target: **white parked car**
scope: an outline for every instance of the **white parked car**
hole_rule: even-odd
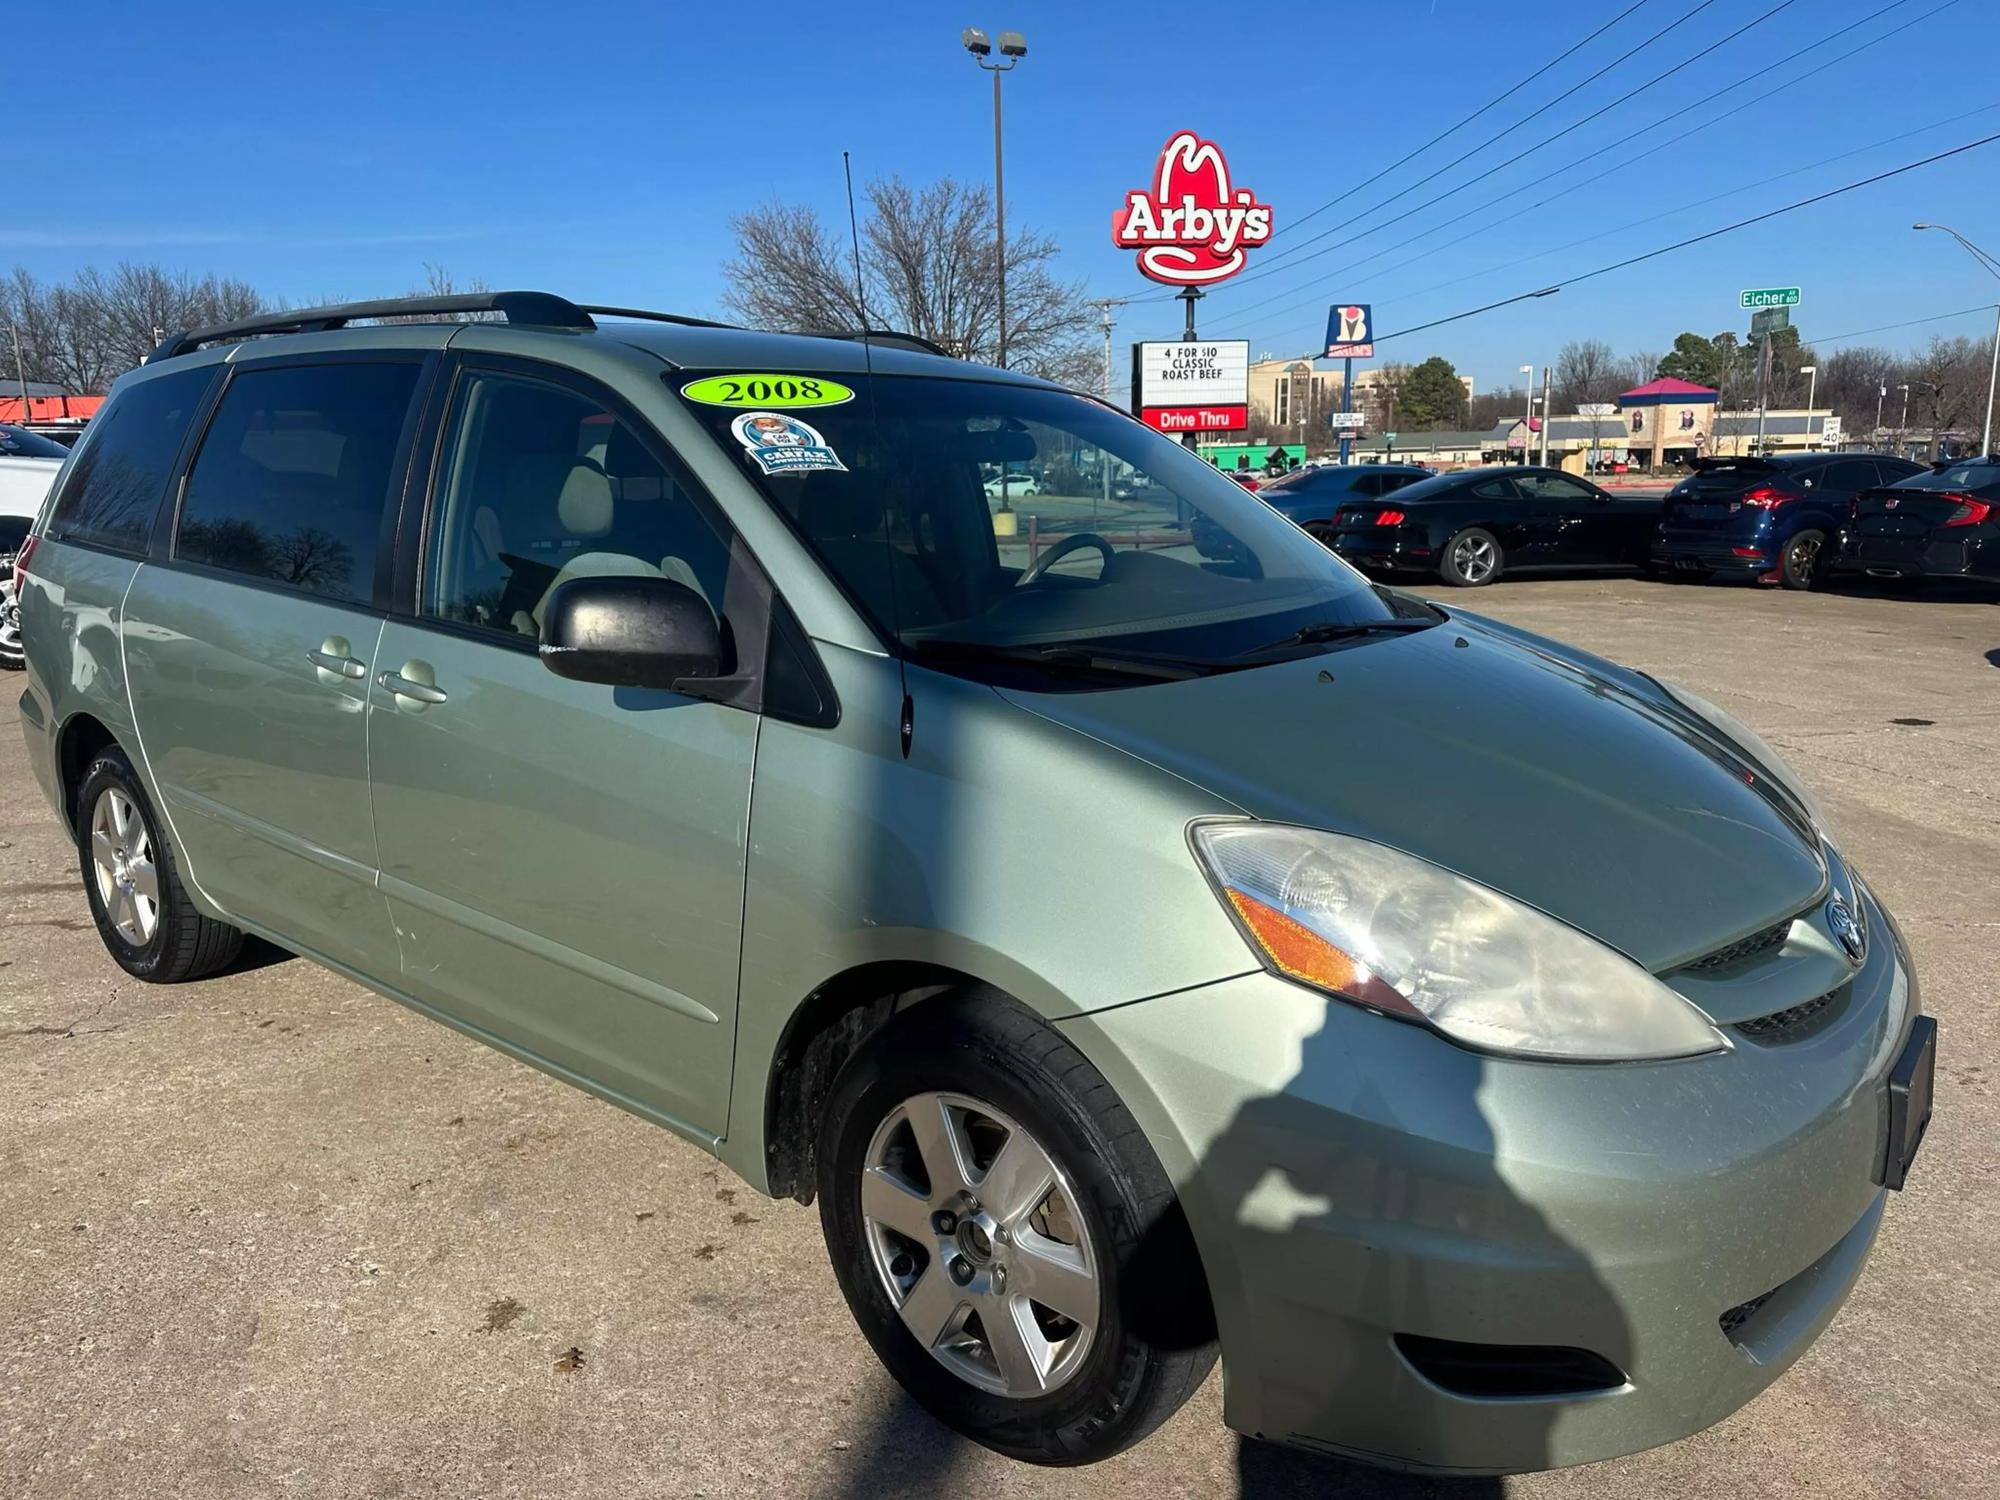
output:
[[[1004,492],[1009,499],[1037,495],[1042,492],[1034,476],[1016,473],[1006,475]],[[995,476],[985,481],[984,488],[988,498],[999,498],[1003,492],[1003,476]]]
[[[69,450],[22,428],[0,423],[0,670],[18,670],[24,664],[13,578],[13,558],[41,506]]]

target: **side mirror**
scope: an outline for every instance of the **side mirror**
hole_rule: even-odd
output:
[[[718,623],[706,600],[693,589],[665,577],[576,577],[556,587],[544,607],[539,647],[540,660],[555,674],[574,680],[637,688],[674,689],[684,680],[716,677],[721,669],[722,647]]]

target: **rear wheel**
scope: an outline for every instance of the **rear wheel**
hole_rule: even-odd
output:
[[[1491,533],[1479,528],[1469,528],[1454,535],[1443,548],[1439,568],[1445,582],[1464,587],[1484,586],[1499,576],[1504,560],[1500,545]]]
[[[1201,1267],[1170,1182],[1114,1090],[1060,1034],[1012,1002],[988,993],[927,1001],[876,1034],[842,1069],[822,1125],[817,1187],[829,1253],[852,1313],[882,1362],[918,1402],[958,1432],[1004,1454],[1045,1465],[1093,1463],[1136,1443],[1173,1413],[1202,1382],[1217,1352]]]
[[[244,935],[236,928],[203,915],[193,905],[180,878],[172,848],[126,755],[113,745],[100,752],[87,769],[78,789],[81,871],[95,925],[110,955],[130,974],[149,983],[170,983],[202,977],[229,964],[240,950]]]
[[[1813,586],[1825,540],[1824,533],[1816,529],[1804,529],[1795,534],[1787,544],[1781,560],[1778,580],[1783,587],[1792,590],[1806,590]]]
[[[17,588],[10,564],[6,568],[7,576],[0,580],[0,670],[21,670],[24,666],[24,649],[21,634]]]

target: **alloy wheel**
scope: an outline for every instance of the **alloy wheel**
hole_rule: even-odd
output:
[[[1822,547],[1822,540],[1817,536],[1807,535],[1795,539],[1790,545],[1790,562],[1793,575],[1801,579],[1809,579],[1813,576]]]
[[[158,927],[160,895],[158,873],[146,823],[133,800],[116,786],[107,786],[97,798],[90,825],[92,858],[99,897],[111,924],[125,941],[141,949],[149,943]]]
[[[992,1106],[960,1093],[923,1093],[903,1101],[878,1125],[868,1147],[857,1191],[874,1269],[906,1329],[933,1358],[974,1387],[1009,1398],[1039,1397],[1061,1388],[1080,1371],[1099,1321],[1101,1301],[1098,1261],[1071,1182],[1032,1135]]]
[[[1484,582],[1494,571],[1495,553],[1494,544],[1484,538],[1474,537],[1462,537],[1453,545],[1452,562],[1461,577],[1472,583]]]

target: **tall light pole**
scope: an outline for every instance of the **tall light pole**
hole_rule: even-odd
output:
[[[1898,435],[1899,450],[1907,448],[1907,421],[1910,387],[1909,383],[1902,383],[1898,386],[1902,394],[1902,408],[1899,420]]]
[[[995,171],[996,266],[998,319],[997,364],[1004,369],[1007,363],[1007,330],[1001,75],[1013,69],[1028,50],[1020,32],[1004,31],[999,34],[999,50],[1004,62],[987,61],[994,47],[985,32],[977,28],[964,28],[961,42],[981,68],[992,74]]]
[[[1545,468],[1548,464],[1549,440],[1552,419],[1552,367],[1545,365],[1542,404],[1542,429],[1540,447],[1540,464]]]
[[[1878,380],[1878,409],[1874,432],[1875,439],[1879,442],[1880,435],[1882,428],[1882,416],[1883,406],[1888,388],[1885,381]]]
[[[1534,368],[1531,364],[1525,364],[1518,369],[1526,378],[1524,385],[1527,391],[1521,463],[1525,467],[1529,461],[1529,445],[1532,437],[1534,397],[1532,379]]]
[[[1996,307],[1996,317],[1993,350],[1989,373],[1989,392],[1981,452],[1985,454],[1993,452],[1992,435],[1996,384],[2000,384],[2000,307]],[[1990,273],[2000,279],[2000,262],[1948,226],[1919,222],[1912,227],[1917,230],[1938,229],[1949,234]]]
[[[1800,367],[1799,372],[1809,374],[1809,393],[1807,411],[1807,425],[1805,434],[1807,450],[1811,451],[1811,429],[1813,405],[1816,394],[1816,365]]]

